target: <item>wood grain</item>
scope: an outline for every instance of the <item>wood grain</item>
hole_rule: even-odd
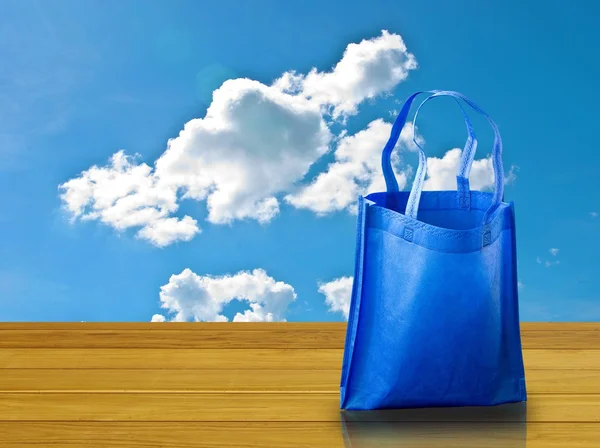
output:
[[[158,393],[181,392],[193,393],[206,392],[236,393],[247,392],[286,392],[309,393],[325,392],[337,394],[339,390],[340,374],[339,370],[262,370],[257,374],[257,370],[140,370],[95,369],[91,370],[69,369],[7,369],[0,372],[0,392],[28,391],[33,392],[55,391],[62,392],[74,391],[101,392],[147,392]]]
[[[549,350],[523,349],[523,356],[526,372],[526,377],[528,371],[537,369],[570,370],[574,369],[593,370],[600,370],[600,350]]]
[[[257,348],[288,349],[343,349],[345,334],[345,326],[333,326],[329,324],[320,328],[313,325],[304,325],[294,330],[279,326],[243,329],[238,325],[232,323],[225,327],[172,330],[164,330],[159,326],[148,326],[144,329],[131,330],[109,329],[7,329],[0,331],[0,349],[5,348],[128,348],[132,349],[145,348],[175,349],[180,348],[190,349]]]
[[[261,370],[259,375],[255,370],[209,370],[123,369],[5,369],[0,374],[0,392],[67,392],[71,393],[88,392],[134,393],[138,392],[155,393],[212,393],[246,393],[263,392],[328,393],[337,394],[339,390],[340,374],[339,370]],[[600,394],[600,370],[528,370],[527,375],[527,389],[530,394],[549,394],[558,393],[581,394]]]
[[[549,331],[538,330],[534,331],[522,331],[521,336],[523,346],[529,349],[563,350],[566,349],[600,349],[600,331],[577,330],[569,331]]]
[[[344,431],[339,422],[237,422],[233,423],[177,422],[0,422],[0,438],[3,448],[59,446],[63,448],[79,448],[87,446],[97,448],[262,448],[309,448],[378,447],[437,448],[441,446],[453,448],[476,447],[531,448],[597,448],[600,444],[600,435],[597,424],[581,423],[560,423],[544,424],[528,423],[525,429],[521,426],[509,426],[503,423],[492,426],[488,424],[476,425],[470,424],[466,427],[432,425],[371,424],[353,425],[346,433],[346,443],[343,437]]]
[[[343,349],[345,337],[346,323],[295,323],[291,324],[277,323],[194,323],[94,324],[68,324],[0,324],[0,349],[5,348],[121,348],[190,349],[195,348],[210,349],[255,348],[316,349]],[[533,325],[524,324],[521,333],[523,346],[532,349],[600,349],[600,336],[599,323],[583,325],[577,329],[562,328],[557,324]]]
[[[343,349],[223,349],[219,350],[207,349],[86,349],[78,348],[68,349],[24,349],[0,349],[0,369],[10,368],[33,369],[212,369],[284,370],[288,369],[309,370],[341,370]],[[526,369],[591,369],[600,370],[600,350],[552,350],[524,349],[523,354]]]
[[[0,393],[0,420],[13,421],[25,420],[30,421],[208,421],[216,422],[231,421],[315,421],[334,422],[340,419],[339,394],[317,394],[289,393],[267,394],[258,392],[253,394],[188,394],[180,393],[164,394],[142,393],[82,393],[77,394],[67,393]],[[527,422],[600,422],[600,395],[583,394],[545,395],[530,395],[527,407]],[[490,409],[478,409],[465,420],[460,411],[440,408],[435,421],[485,421],[496,418],[494,413],[491,418],[486,414]],[[410,412],[387,413],[387,417],[394,421],[432,421],[431,413]],[[373,414],[373,421],[380,421],[381,414]],[[514,421],[503,416],[503,421]],[[364,413],[364,418],[368,420],[369,416]]]
[[[526,371],[526,383],[528,394],[536,394],[540,393],[545,394],[600,394],[600,370],[537,370],[531,369]]]
[[[339,411],[339,381],[346,325],[341,323],[4,323],[0,325],[0,439],[2,447],[60,446],[65,447],[247,447],[370,447],[385,448],[394,446],[447,447],[482,446],[520,448],[588,448],[600,446],[600,323],[523,323],[521,327],[529,402],[516,412],[501,407],[392,411],[362,413],[360,418]]]
[[[304,349],[224,349],[220,350],[204,349],[87,349],[77,348],[73,349],[0,349],[0,368],[25,368],[98,369],[249,369],[253,370],[274,369],[328,369],[341,369],[343,351],[338,349],[324,349],[320,350]]]

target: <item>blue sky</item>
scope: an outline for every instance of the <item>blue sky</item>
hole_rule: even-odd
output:
[[[281,2],[277,1],[104,1],[12,0],[0,5],[0,321],[148,321],[156,314],[167,319],[341,321],[353,264],[355,223],[352,207],[356,196],[380,185],[377,158],[399,102],[416,90],[447,89],[460,91],[479,103],[497,122],[503,135],[505,169],[514,173],[504,197],[516,203],[521,317],[525,321],[600,320],[600,210],[596,119],[600,116],[600,62],[593,50],[600,42],[597,5],[552,1],[523,3],[511,0],[492,5],[476,1]],[[448,151],[464,144],[464,125],[454,103],[440,99],[424,108],[417,127],[429,156],[439,159],[429,186],[445,186],[456,154]],[[487,187],[491,133],[483,121],[473,117],[480,143],[472,183]],[[409,186],[417,157],[406,135],[395,168]],[[242,295],[249,301],[231,300]]]

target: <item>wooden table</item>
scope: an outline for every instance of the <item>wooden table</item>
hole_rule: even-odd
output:
[[[378,413],[339,413],[339,380],[346,324],[331,323],[0,323],[0,445],[5,448],[32,446],[83,447],[173,447],[392,447],[467,447],[476,446],[584,448],[600,446],[600,323],[522,323],[522,333],[529,400],[526,406],[455,410],[448,412],[438,410]]]

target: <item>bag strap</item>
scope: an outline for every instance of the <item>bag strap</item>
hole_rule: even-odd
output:
[[[449,96],[463,101],[473,109],[487,119],[494,131],[494,144],[492,154],[492,162],[494,170],[495,186],[494,195],[490,206],[484,215],[483,224],[488,225],[492,213],[496,210],[503,198],[504,186],[504,175],[501,155],[502,153],[502,142],[498,128],[494,121],[478,106],[468,98],[458,92],[448,91],[436,91],[432,95],[425,99],[418,108],[434,97]],[[419,145],[420,159],[420,165],[415,178],[408,201],[405,214],[417,220],[418,208],[426,172],[427,160],[423,150]],[[471,163],[467,166],[469,171],[472,164],[472,158]],[[474,153],[468,157],[474,156]]]
[[[449,96],[463,101],[474,110],[485,117],[492,127],[495,135],[492,159],[495,181],[495,189],[491,205],[485,213],[483,219],[483,226],[489,225],[490,217],[503,200],[504,186],[504,176],[502,160],[502,142],[498,128],[494,121],[478,106],[465,96],[457,92],[449,91],[433,90],[426,92],[418,92],[410,96],[405,103],[393,126],[389,141],[384,148],[382,155],[382,167],[388,192],[398,191],[398,185],[391,164],[391,153],[404,126],[413,101],[421,93],[432,93],[429,97],[422,102],[419,108],[432,98],[440,96]],[[422,148],[415,140],[419,149],[419,165],[408,201],[405,214],[413,219],[417,219],[418,208],[426,172],[427,164],[427,158]],[[463,185],[463,196],[459,195],[459,201],[464,203],[465,199],[464,192],[464,187],[469,184],[464,182],[468,177],[474,156],[474,145],[469,146],[468,141],[462,156],[461,165],[457,179],[459,190]]]
[[[412,95],[405,103],[394,123],[389,140],[384,148],[382,155],[382,166],[387,189],[388,192],[397,192],[399,189],[393,169],[391,165],[391,155],[403,128],[405,123],[413,101],[420,93],[432,93],[437,91],[421,91]],[[469,194],[469,183],[468,179],[470,167],[477,147],[478,141],[471,123],[467,114],[457,98],[457,102],[463,115],[468,134],[467,140],[461,156],[461,161],[460,166],[466,168],[460,170],[457,179],[457,189],[462,193]],[[421,149],[415,137],[414,133],[416,120],[416,115],[413,121],[413,141],[418,148]],[[424,104],[422,102],[418,109]]]

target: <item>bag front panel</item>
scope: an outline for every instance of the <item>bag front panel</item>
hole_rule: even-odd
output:
[[[518,322],[513,318],[516,305],[512,223],[501,213],[497,219],[498,232],[492,243],[476,251],[437,251],[406,240],[403,235],[383,230],[379,214],[390,211],[371,206],[367,210],[359,317],[357,324],[352,366],[347,386],[345,409],[368,409],[431,406],[484,405],[521,400],[519,359],[510,353],[521,348],[514,346],[518,338]]]

